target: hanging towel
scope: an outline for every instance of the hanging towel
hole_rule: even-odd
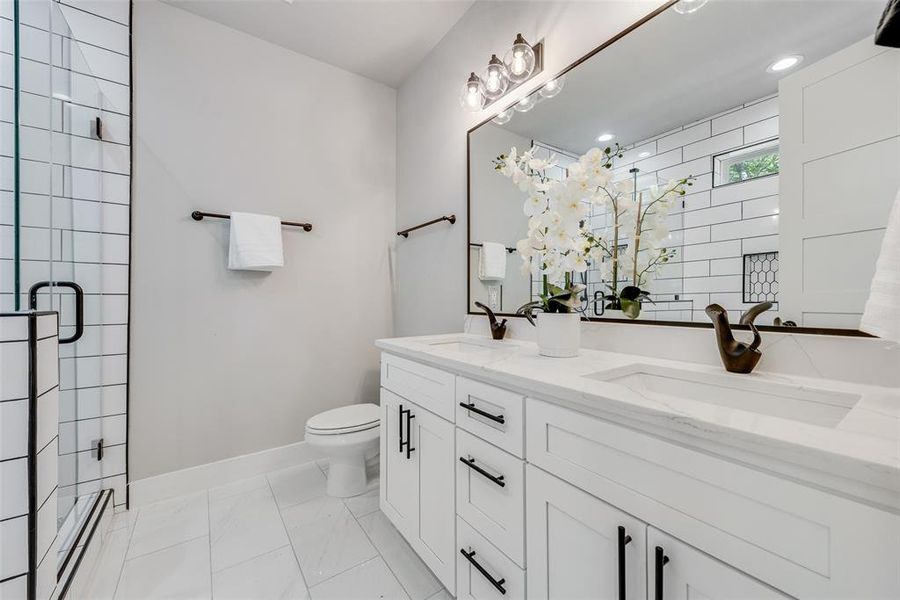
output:
[[[860,325],[861,331],[889,340],[900,342],[900,191],[898,191],[887,225],[869,294]]]
[[[490,242],[484,242],[481,248],[479,255],[478,276],[481,281],[501,281],[505,278],[507,255],[506,247],[502,244]]]
[[[237,212],[232,212],[230,216],[230,240],[229,245],[228,268],[232,270],[245,270],[270,271],[284,265],[281,232],[281,222],[279,217],[249,213]]]

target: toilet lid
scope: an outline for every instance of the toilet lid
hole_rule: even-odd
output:
[[[372,427],[378,424],[380,420],[380,406],[369,403],[351,405],[329,410],[316,415],[309,419],[307,423],[307,429],[319,431],[328,431],[351,430],[356,431]]]

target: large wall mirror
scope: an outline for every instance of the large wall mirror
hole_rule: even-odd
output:
[[[690,184],[663,212],[646,221],[654,230],[638,253],[637,268],[619,268],[614,277],[607,259],[598,256],[578,277],[585,285],[586,316],[599,319],[628,317],[604,297],[635,283],[646,295],[636,319],[643,322],[710,323],[703,309],[714,302],[728,309],[733,321],[759,302],[772,302],[774,307],[756,319],[759,325],[800,327],[808,330],[856,330],[867,297],[888,215],[900,184],[900,50],[874,46],[873,34],[885,1],[710,0],[692,13],[671,4],[562,74],[549,89],[543,89],[469,132],[469,312],[477,301],[508,315],[541,293],[541,276],[536,265],[523,269],[516,243],[527,235],[526,194],[495,169],[495,158],[515,147],[519,153],[534,147],[535,157],[556,157],[548,176],[564,178],[573,163],[593,148],[622,148],[612,159],[613,182],[628,203],[649,202],[671,181],[691,177]],[[609,203],[592,202],[584,210],[588,229],[625,257],[635,240],[627,231],[615,236],[616,220]],[[507,247],[505,271],[481,264],[484,243]]]

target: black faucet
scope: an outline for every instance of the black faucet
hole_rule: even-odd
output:
[[[740,321],[740,325],[748,325],[754,336],[753,341],[749,344],[737,341],[733,336],[726,309],[717,304],[711,304],[704,310],[713,323],[715,329],[719,352],[725,369],[730,372],[741,373],[751,373],[763,354],[757,349],[761,342],[761,337],[753,322],[757,316],[772,307],[772,303],[765,302],[756,305],[747,311]]]
[[[480,302],[474,302],[475,306],[485,311],[489,319],[493,339],[497,340],[501,340],[505,337],[507,319],[503,318],[502,322],[498,323],[493,311],[487,306]]]

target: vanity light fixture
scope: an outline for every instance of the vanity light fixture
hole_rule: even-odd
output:
[[[603,133],[596,138],[598,142],[606,142],[611,140],[614,139],[615,135],[610,133]]]
[[[790,55],[778,59],[772,63],[767,67],[766,71],[770,73],[776,73],[790,69],[800,64],[804,57],[800,55]]]
[[[464,108],[472,112],[479,112],[543,70],[543,46],[540,42],[531,47],[520,32],[516,37],[512,47],[505,54],[503,60],[493,53],[480,78],[473,71],[466,82],[461,98],[461,103]],[[549,98],[555,96],[562,88],[562,77],[547,84],[541,91],[541,98]],[[529,111],[536,102],[526,103]]]
[[[484,107],[485,101],[484,91],[481,79],[472,71],[463,89],[460,99],[460,103],[467,111],[474,112],[480,111]]]
[[[681,0],[675,4],[674,9],[677,13],[685,15],[693,13],[701,9],[709,0]]]
[[[505,93],[509,83],[509,79],[506,67],[496,54],[493,54],[482,77],[484,93],[485,97],[489,100],[494,100],[500,97]]]
[[[565,76],[561,76],[557,78],[550,80],[540,88],[539,93],[542,98],[553,98],[561,92],[565,83]]]

